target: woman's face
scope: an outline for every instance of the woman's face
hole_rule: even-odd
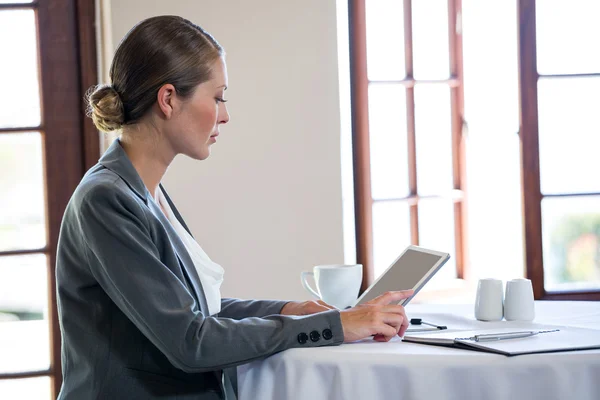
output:
[[[176,154],[184,154],[194,159],[203,160],[210,156],[210,147],[217,141],[220,125],[229,122],[229,115],[224,100],[224,92],[227,87],[227,72],[224,60],[220,57],[212,66],[212,79],[197,86],[191,96],[177,101],[178,106],[173,111],[173,115],[169,125],[167,136]]]

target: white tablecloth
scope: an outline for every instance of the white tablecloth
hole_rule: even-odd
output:
[[[600,400],[600,350],[594,350],[526,355],[513,357],[449,348],[409,343],[396,340],[386,343],[366,340],[339,346],[291,349],[262,360],[238,367],[238,387],[240,400],[298,399],[321,400],[374,399],[401,399],[405,400],[430,399],[440,400],[487,399],[559,399]],[[597,329],[600,336],[600,302],[536,302],[536,323]],[[449,329],[458,328],[507,326],[508,322],[483,323],[473,319],[473,305],[409,305],[406,312],[410,318],[421,318],[429,322],[448,325]]]

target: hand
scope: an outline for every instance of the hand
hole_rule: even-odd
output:
[[[364,304],[340,312],[345,342],[351,342],[371,336],[377,341],[390,341],[395,335],[403,336],[409,324],[409,320],[406,316],[404,307],[399,305],[389,303],[396,303],[411,296],[414,290],[406,290],[404,291],[390,291]]]
[[[292,301],[285,304],[280,313],[280,314],[285,315],[308,315],[318,313],[336,308],[320,300],[317,301],[313,301],[297,302]]]

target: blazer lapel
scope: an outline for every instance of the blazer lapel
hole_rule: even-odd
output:
[[[155,216],[159,219],[166,230],[170,242],[181,264],[183,273],[187,281],[192,287],[193,291],[202,311],[208,315],[209,311],[202,285],[193,262],[185,246],[160,208],[154,201],[149,199],[152,197],[120,143],[119,139],[115,139],[99,161],[100,165],[114,172],[121,177],[135,194],[141,198]],[[189,230],[173,203],[162,186],[160,184],[160,188],[163,192],[176,217],[189,233]],[[97,169],[93,168],[89,173],[94,173]]]
[[[187,226],[185,222],[167,193],[162,184],[159,184],[159,186],[174,214],[178,220],[190,235],[190,236],[194,237],[193,236],[190,230]]]
[[[201,307],[201,310],[208,315],[209,310],[205,295],[200,282],[201,282],[191,257],[184,244],[158,205],[153,200],[148,201],[148,205],[153,214],[160,220],[168,234],[169,239],[176,254],[183,268],[182,269],[187,280],[192,287],[194,293]]]

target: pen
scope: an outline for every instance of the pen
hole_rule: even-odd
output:
[[[434,327],[440,330],[448,329],[447,328],[447,326],[442,326],[429,323],[424,321],[420,318],[413,318],[410,320],[410,324],[415,325],[426,325]]]
[[[528,337],[537,334],[537,332],[529,331],[525,332],[516,332],[500,334],[489,334],[475,335],[474,338],[475,342],[492,341],[503,340],[508,339],[512,339]]]
[[[494,334],[486,334],[476,335],[469,339],[477,342],[494,341],[510,339],[523,338],[532,336],[536,335],[540,333],[545,333],[556,332],[560,330],[550,330],[548,331],[529,331],[513,332]]]

